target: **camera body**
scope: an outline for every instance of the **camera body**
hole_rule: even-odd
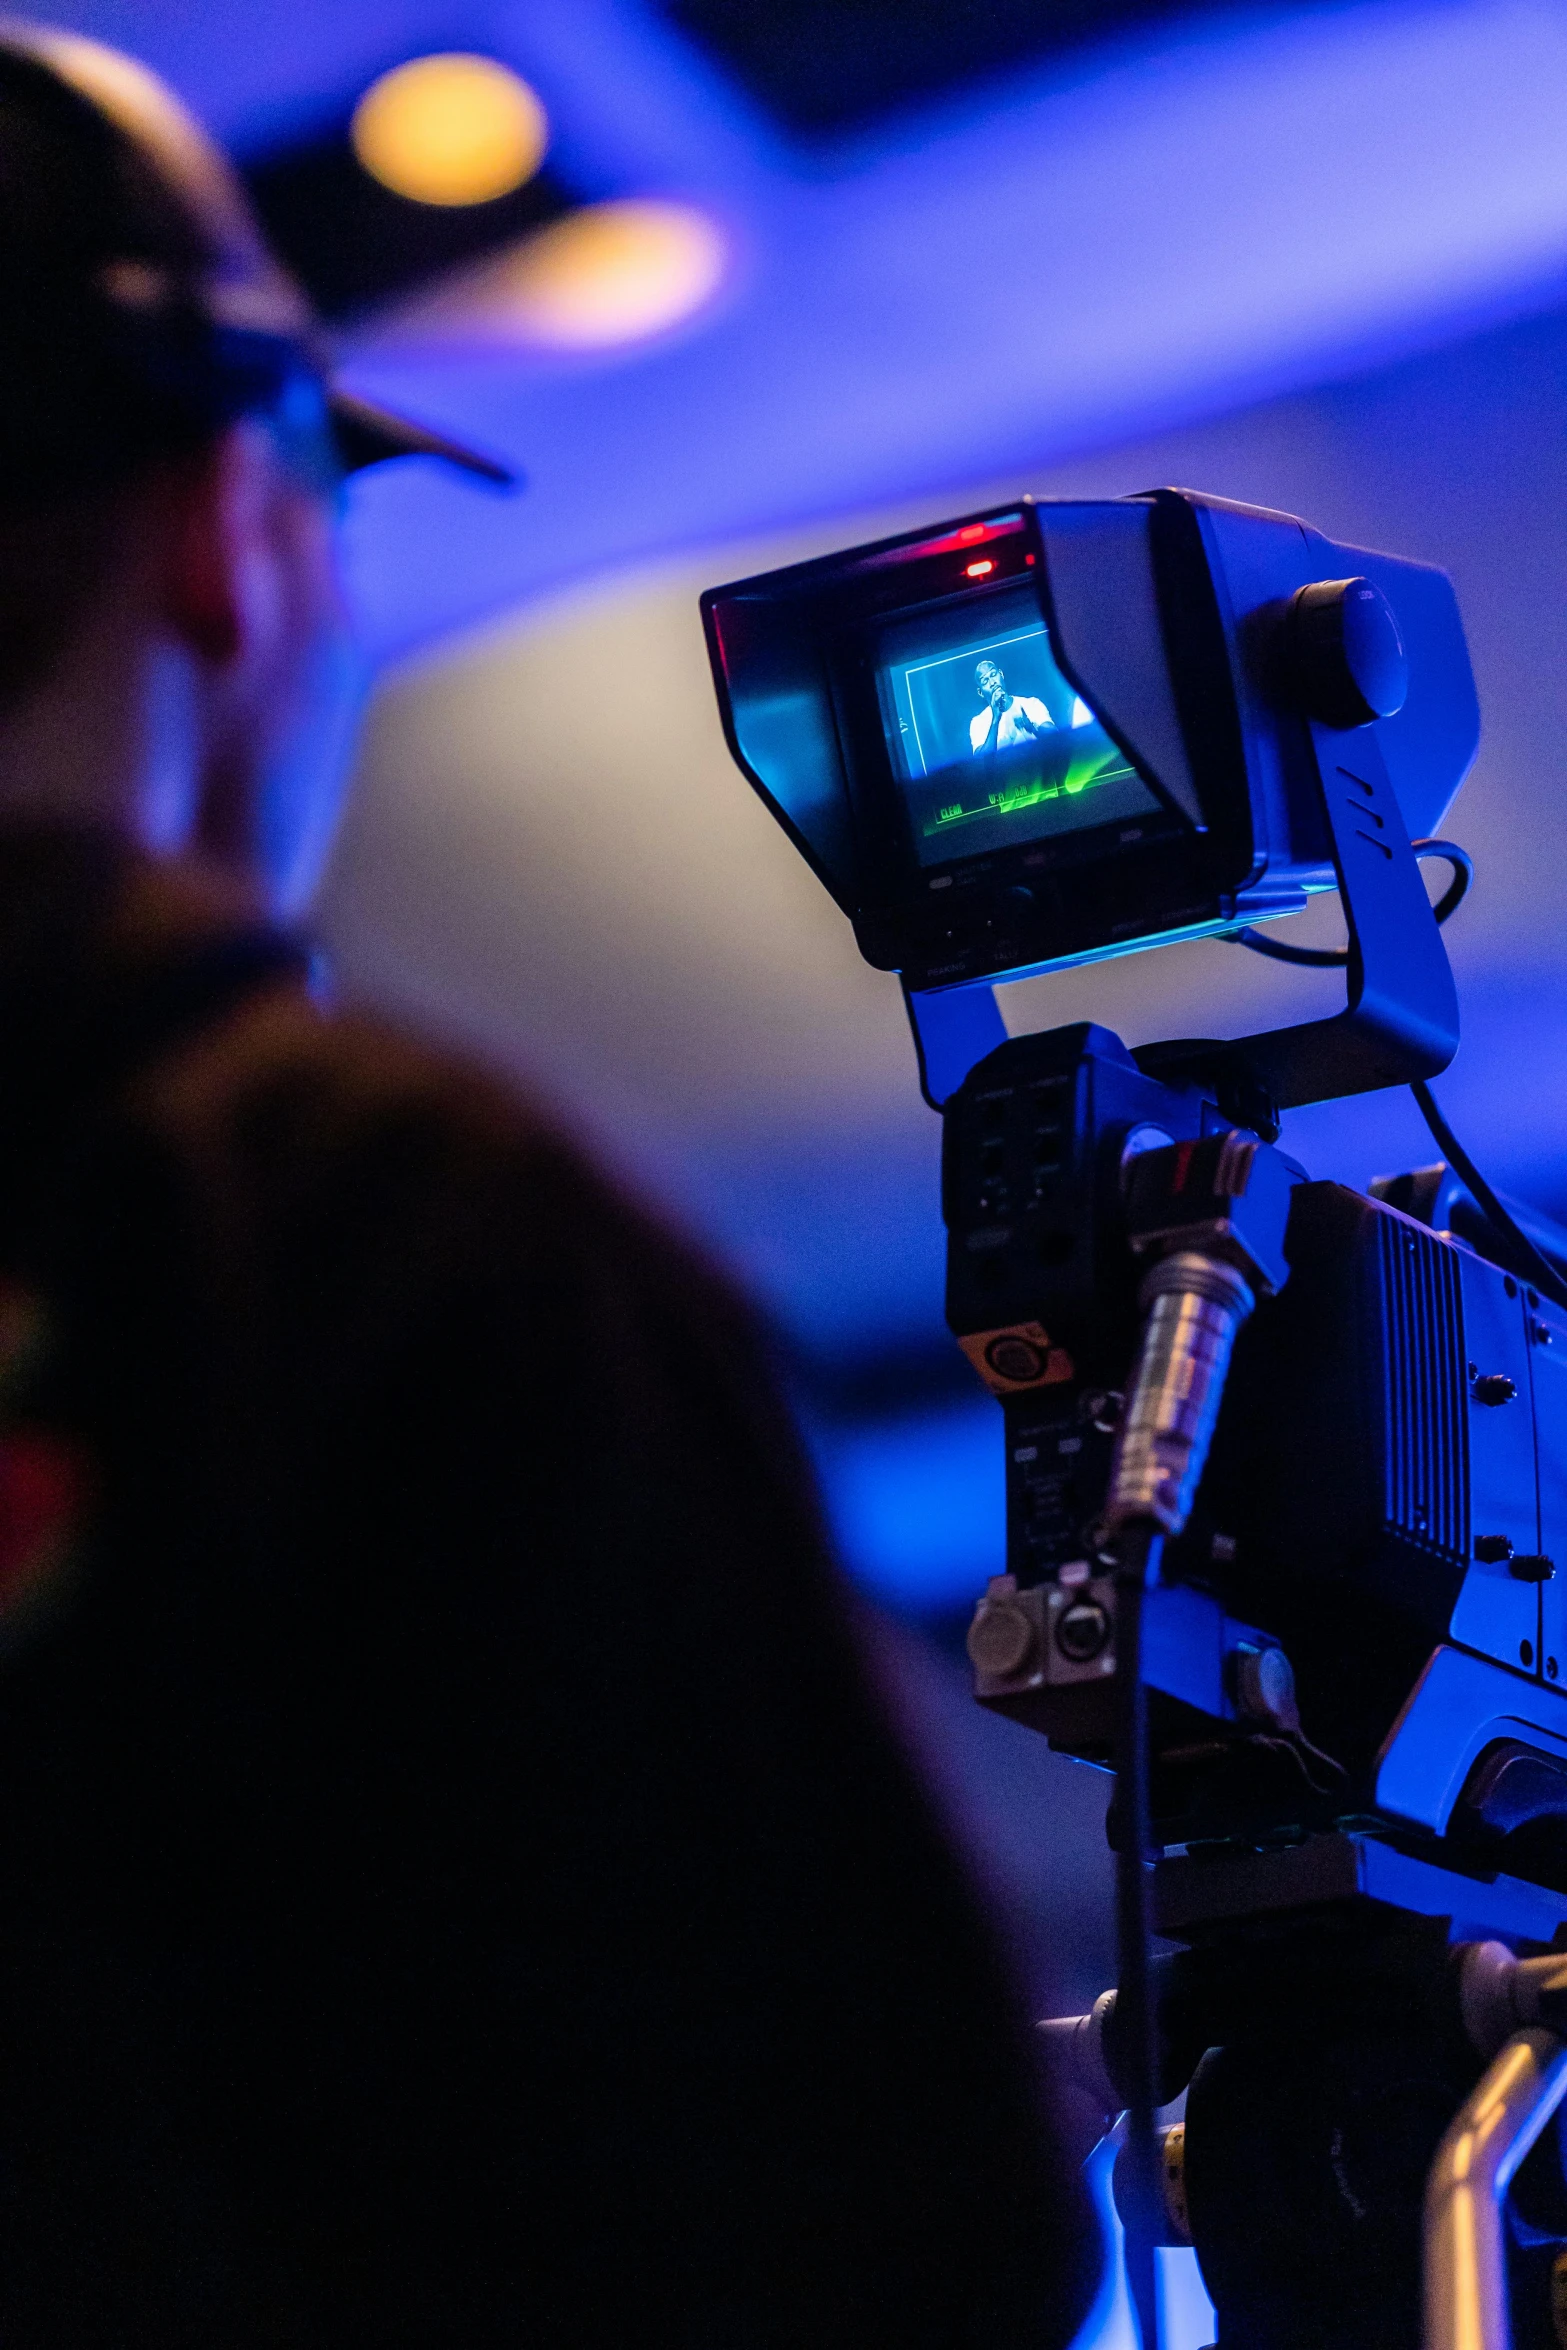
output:
[[[1452,1839],[1477,1857],[1567,1889],[1567,1577],[1567,1323],[1559,1309],[1457,1236],[1284,1162],[1292,1176],[1285,1241],[1289,1277],[1241,1332],[1197,1506],[1144,1602],[1143,1669],[1151,1690],[1154,1813],[1164,1845],[1278,1836],[1352,1816],[1384,1818],[1389,1830]],[[1084,1024],[1009,1042],[976,1067],[944,1112],[948,1323],[1003,1409],[1009,1568],[981,1599],[969,1639],[980,1701],[1043,1732],[1058,1749],[1107,1766],[1115,1741],[1116,1599],[1112,1555],[1100,1523],[1119,1412],[1139,1328],[1138,1263],[1127,1241],[1128,1176],[1143,1153],[1225,1132],[1229,1123],[1210,1092],[1150,1077],[1108,1030]],[[1521,1750],[1534,1757],[1527,1819],[1516,1818]],[[1499,1760],[1514,1762],[1507,1799],[1495,1790]],[[1524,1826],[1526,1853],[1504,1846]]]

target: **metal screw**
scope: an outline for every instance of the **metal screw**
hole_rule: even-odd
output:
[[[1550,1558],[1542,1554],[1516,1554],[1509,1560],[1509,1571],[1513,1578],[1525,1583],[1541,1583],[1554,1579],[1555,1565]]]

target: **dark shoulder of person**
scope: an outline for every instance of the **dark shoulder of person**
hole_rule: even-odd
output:
[[[287,972],[266,973],[138,1058],[73,1129],[34,1266],[63,1330],[62,1411],[89,1462],[93,1494],[74,1578],[12,1643],[0,1745],[13,1811],[0,1956],[29,2035],[0,2059],[0,2310],[11,2342],[419,2344],[639,2340],[719,2350],[814,2344],[1063,2344],[1081,2314],[1096,2259],[1082,2202],[1052,2145],[1031,2049],[981,1914],[870,1694],[763,1334],[727,1286],[504,1087],[367,1019],[324,1017]]]

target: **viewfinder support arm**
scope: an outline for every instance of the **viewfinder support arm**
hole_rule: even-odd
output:
[[[1532,2025],[1508,2039],[1445,2135],[1428,2177],[1424,2209],[1425,2350],[1511,2350],[1503,2204],[1512,2178],[1567,2090],[1567,2044],[1546,2029]]]
[[[1225,1043],[1197,1040],[1150,1044],[1135,1052],[1140,1066],[1160,1078],[1242,1076],[1282,1109],[1438,1075],[1457,1050],[1459,1027],[1456,990],[1433,908],[1374,734],[1370,729],[1343,730],[1311,721],[1311,732],[1348,936],[1347,1004],[1343,1013]]]
[[[1346,1009],[1332,1016],[1227,1042],[1203,1039],[1160,1041],[1135,1050],[1144,1072],[1168,1081],[1193,1080],[1262,1096],[1278,1110],[1436,1075],[1449,1064],[1458,1045],[1458,998],[1440,932],[1375,735],[1370,728],[1342,729],[1312,721],[1310,729],[1349,941]],[[925,1100],[938,1109],[985,1054],[1006,1040],[1007,1031],[989,982],[935,991],[905,990]]]

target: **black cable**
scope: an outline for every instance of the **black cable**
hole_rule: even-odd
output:
[[[1507,1211],[1452,1132],[1427,1084],[1417,1080],[1410,1088],[1423,1117],[1446,1161],[1458,1174],[1500,1237],[1515,1251],[1537,1289],[1567,1311],[1567,1287],[1546,1258]],[[1410,843],[1416,858],[1442,857],[1452,866],[1452,880],[1433,908],[1438,925],[1445,923],[1462,903],[1473,880],[1473,858],[1457,844],[1437,839],[1423,839]],[[1229,934],[1233,941],[1273,960],[1300,966],[1341,967],[1348,961],[1348,950],[1303,948],[1271,939],[1249,927]]]
[[[1427,1083],[1415,1080],[1410,1089],[1426,1123],[1443,1156],[1468,1189],[1498,1233],[1516,1251],[1521,1262],[1530,1269],[1527,1276],[1544,1295],[1567,1310],[1567,1285],[1498,1199],[1450,1128]]]
[[[1226,934],[1232,941],[1270,959],[1292,965],[1319,968],[1343,967],[1348,962],[1348,949],[1323,949],[1298,946],[1271,938],[1251,926]],[[1435,839],[1421,839],[1410,844],[1416,859],[1441,857],[1451,864],[1454,876],[1433,909],[1438,925],[1445,924],[1463,901],[1473,880],[1473,862],[1467,851],[1454,843]]]
[[[1115,1807],[1117,1820],[1116,1889],[1118,1962],[1117,2037],[1121,2090],[1126,2099],[1126,2157],[1130,2194],[1123,2214],[1126,2274],[1142,2350],[1159,2350],[1155,2221],[1160,2195],[1160,2157],[1153,2128],[1158,2076],[1157,2029],[1151,1978],[1149,1864],[1152,1836],[1147,1695],[1142,1668],[1143,1597],[1150,1581],[1157,1575],[1165,1537],[1149,1522],[1129,1525],[1119,1537],[1116,1639],[1117,1738]]]

